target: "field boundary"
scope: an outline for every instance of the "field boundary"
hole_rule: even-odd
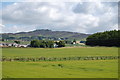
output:
[[[81,57],[58,57],[60,58],[56,57],[35,57],[37,58],[27,57],[28,58],[24,57],[16,57],[12,58],[8,57],[2,57],[2,59],[0,59],[2,62],[7,61],[11,61],[9,62],[16,61],[29,62],[30,61],[31,63],[31,61],[35,62],[42,61],[62,61],[75,60],[109,60],[120,59],[120,56],[83,56]]]

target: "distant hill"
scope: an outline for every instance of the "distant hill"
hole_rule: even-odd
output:
[[[6,33],[0,34],[1,35],[3,36],[0,36],[4,39],[16,39],[20,40],[18,39],[26,40],[30,40],[37,39],[41,40],[45,39],[52,40],[73,40],[74,39],[79,40],[84,39],[90,35],[90,34],[79,33],[75,32],[61,31],[54,31],[46,29],[38,29],[40,30],[29,31],[31,32],[26,32],[12,33]]]

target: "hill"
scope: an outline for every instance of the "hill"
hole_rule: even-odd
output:
[[[72,39],[80,40],[85,38],[89,36],[90,34],[79,33],[75,32],[61,31],[54,31],[46,29],[38,29],[40,30],[36,30],[27,32],[11,33],[6,33],[0,34],[3,39],[15,39],[20,40],[18,39],[26,40],[30,40],[37,39],[42,40],[46,39],[51,40],[74,40]]]

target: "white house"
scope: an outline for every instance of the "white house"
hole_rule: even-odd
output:
[[[54,44],[54,48],[58,47],[58,46],[55,42]]]

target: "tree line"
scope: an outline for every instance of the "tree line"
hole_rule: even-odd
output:
[[[50,41],[40,40],[32,40],[30,44],[30,47],[41,48],[48,48],[61,47],[65,47],[65,42],[63,41],[56,42],[52,41],[48,40]]]
[[[96,33],[91,35],[87,37],[86,41],[86,45],[95,46],[115,46],[120,47],[120,38],[119,33],[120,35],[120,30],[111,30],[113,31],[108,31]]]

